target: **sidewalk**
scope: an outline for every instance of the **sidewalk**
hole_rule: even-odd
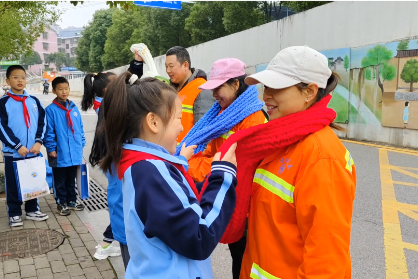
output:
[[[109,279],[118,278],[114,269],[108,260],[103,260],[97,261],[93,257],[97,243],[88,228],[74,211],[68,216],[60,216],[55,214],[56,206],[53,194],[39,198],[41,211],[49,215],[49,220],[41,222],[35,222],[31,220],[25,220],[25,213],[23,213],[24,226],[12,228],[9,226],[5,201],[3,198],[0,202],[0,232],[29,229],[49,229],[57,231],[65,236],[64,242],[56,249],[45,254],[28,258],[15,260],[9,260],[2,262],[0,256],[0,279],[36,278],[43,279],[57,278],[62,279],[72,278],[79,279],[91,279],[98,278]]]

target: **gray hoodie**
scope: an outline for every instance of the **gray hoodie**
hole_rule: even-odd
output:
[[[197,97],[194,103],[193,109],[194,119],[194,124],[198,122],[203,116],[212,106],[215,102],[215,99],[213,98],[213,94],[211,90],[202,90]],[[190,82],[197,78],[203,78],[207,81],[207,76],[205,72],[203,70],[197,69],[192,68],[191,71],[192,71],[192,75],[183,86],[180,90],[178,90],[178,84],[171,83],[172,86],[176,88],[177,91],[180,91],[183,88]]]

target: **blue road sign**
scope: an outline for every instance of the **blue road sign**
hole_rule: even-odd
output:
[[[76,71],[78,70],[74,67],[61,67],[61,71]]]
[[[177,10],[181,10],[181,1],[134,1],[134,4],[138,6],[143,6],[157,8],[168,9]]]

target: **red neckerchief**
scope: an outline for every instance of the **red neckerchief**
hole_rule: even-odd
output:
[[[17,96],[10,94],[12,93],[7,93],[8,96],[18,102],[21,102],[23,107],[23,111],[25,123],[27,127],[28,128],[29,128],[30,122],[30,117],[25,101],[27,98],[27,96],[22,96],[21,98]]]
[[[61,109],[67,112],[66,113],[67,124],[71,129],[73,136],[74,138],[74,134],[73,123],[71,117],[71,113],[72,109],[70,110],[69,110],[62,105],[58,103],[58,102],[54,100],[53,103],[59,107]]]
[[[101,102],[94,100],[93,105],[94,103],[93,109],[96,110],[100,108],[101,104]]]
[[[166,160],[157,156],[152,155],[144,152],[130,150],[124,149],[122,152],[122,156],[119,167],[118,172],[118,177],[120,180],[123,178],[124,174],[129,167],[136,163],[140,161],[147,160],[159,160],[170,163],[174,166],[183,174],[198,200],[200,201],[200,196],[195,184],[191,177],[186,171],[183,165],[174,163]]]
[[[255,172],[259,164],[265,157],[281,148],[287,147],[303,139],[308,135],[316,132],[331,124],[336,117],[335,111],[327,107],[331,99],[331,95],[329,95],[313,105],[307,110],[270,121],[268,123],[251,127],[247,129],[239,131],[230,136],[226,142],[219,149],[222,158],[229,149],[231,145],[237,142],[236,154],[238,169],[237,174],[238,184],[236,188],[237,199],[235,209],[230,222],[221,240],[221,243],[233,243],[239,240],[243,235],[250,203],[252,185]],[[203,185],[201,192],[202,194],[207,186]]]

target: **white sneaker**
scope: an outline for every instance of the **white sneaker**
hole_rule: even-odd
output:
[[[26,215],[26,219],[29,220],[39,221],[43,221],[49,218],[49,216],[48,215],[43,213],[39,211],[35,211],[37,212],[27,212]]]
[[[96,258],[98,260],[103,260],[109,257],[109,256],[112,257],[120,256],[121,255],[121,251],[119,247],[115,247],[114,244],[116,242],[112,242],[106,249],[103,248],[99,245],[95,247],[96,249],[96,253],[95,251],[94,258]]]
[[[11,227],[22,226],[23,226],[23,222],[22,221],[21,216],[13,216],[15,217],[10,217],[9,220],[9,224]]]

